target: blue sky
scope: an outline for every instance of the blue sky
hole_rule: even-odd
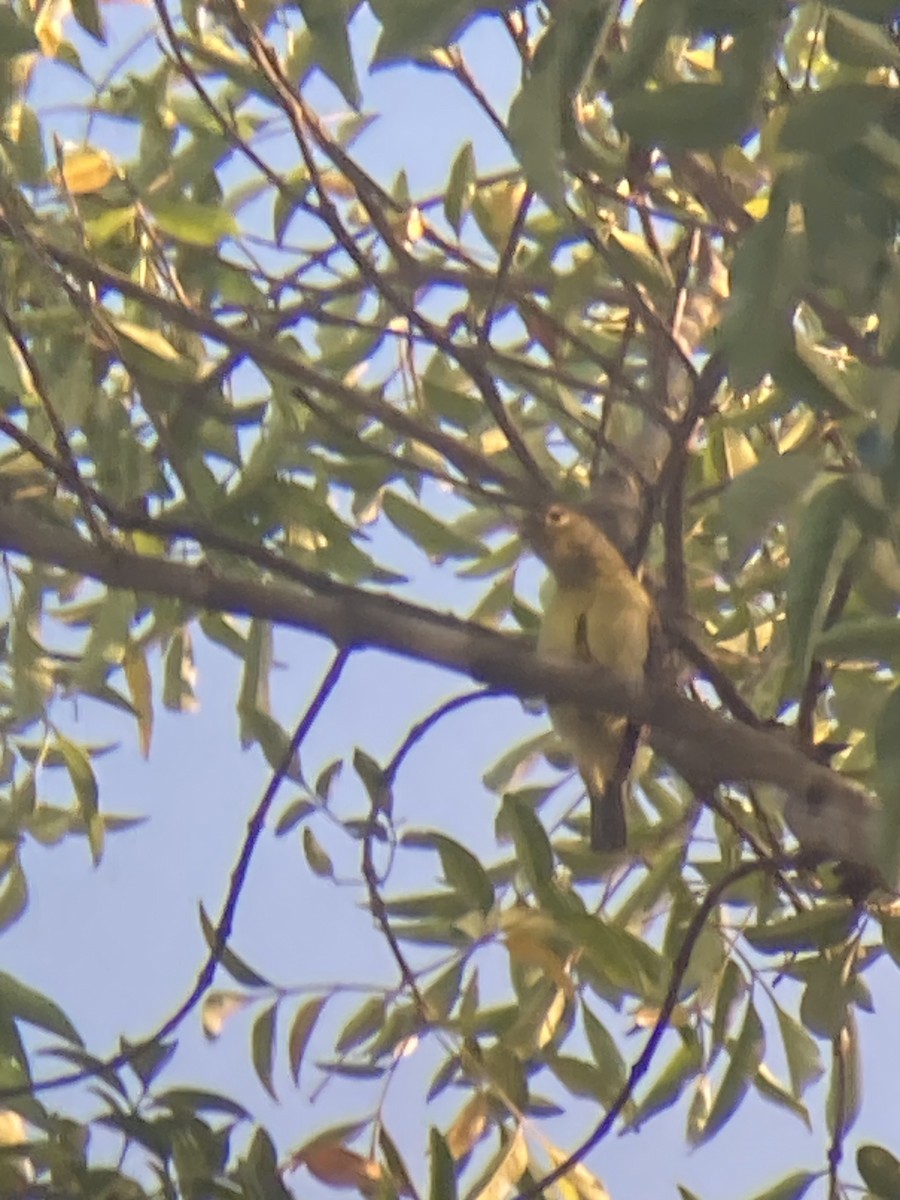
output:
[[[120,749],[100,761],[101,802],[108,811],[146,814],[150,821],[137,831],[110,838],[101,867],[92,870],[86,845],[74,841],[49,851],[30,845],[24,855],[33,895],[24,920],[4,933],[4,968],[63,1003],[93,1052],[111,1053],[120,1033],[134,1040],[155,1027],[186,995],[205,951],[197,920],[198,901],[216,915],[251,812],[269,776],[259,752],[239,750],[234,705],[240,678],[233,660],[198,638],[200,712],[177,717],[159,710],[149,763],[139,757],[132,723],[88,702],[59,706],[67,727],[83,742],[120,741]],[[344,980],[395,983],[394,967],[361,906],[361,890],[313,877],[303,858],[297,833],[276,840],[269,829],[261,841],[238,915],[233,947],[278,984],[302,988]],[[683,1143],[684,1104],[637,1134],[609,1140],[589,1161],[616,1197],[673,1195],[679,1181],[707,1200],[751,1195],[795,1165],[818,1167],[824,1163],[825,1139],[754,1097],[713,1144],[690,1155]],[[481,171],[510,164],[509,153],[489,124],[451,79],[433,72],[391,67],[364,81],[366,108],[383,114],[356,147],[363,164],[383,182],[404,167],[416,195],[440,191],[461,142],[472,139]],[[398,784],[397,816],[405,825],[442,829],[478,850],[492,838],[495,800],[481,784],[481,773],[514,741],[542,727],[511,700],[485,702],[449,718],[411,755]],[[252,1012],[234,1016],[217,1044],[204,1042],[196,1015],[187,1021],[167,1083],[208,1085],[235,1097],[272,1129],[282,1155],[321,1127],[366,1113],[378,1090],[335,1080],[311,1103],[317,1076],[307,1068],[297,1090],[287,1079],[282,1038],[276,1078],[283,1103],[276,1105],[264,1094],[249,1065],[248,1030]],[[303,751],[307,776],[358,746],[383,762],[415,719],[465,686],[465,681],[373,653],[355,658]],[[331,648],[309,637],[276,636],[275,706],[283,725],[292,727],[331,658]],[[410,576],[409,595],[464,612],[477,592],[454,577],[452,566],[433,567],[388,528],[373,530],[376,557]],[[421,1090],[436,1062],[431,1044],[402,1063],[387,1108],[389,1127],[424,1185]],[[865,1019],[867,1108],[855,1132],[864,1140],[891,1137],[895,1088],[885,1044],[893,1029],[888,1017]],[[465,38],[466,60],[502,113],[517,79],[513,62],[491,21],[481,21]],[[59,109],[68,89],[78,94],[77,81],[65,71],[40,71],[31,100],[39,110],[54,108],[54,122],[65,137],[79,137],[84,123]],[[118,55],[152,19],[144,8],[109,8],[113,37],[107,50],[88,50],[93,71]],[[322,823],[314,831],[333,856],[341,880],[359,874],[353,845]],[[438,870],[433,855],[404,856],[394,890],[426,885]],[[573,1144],[596,1119],[579,1105],[578,1118],[555,1121],[548,1130],[562,1144]],[[336,792],[342,812],[362,811],[364,795],[348,766]],[[343,111],[343,102],[329,85],[315,80],[309,93],[324,114]],[[94,126],[93,139],[124,153],[120,127],[105,120]],[[452,1094],[437,1101],[427,1121],[446,1126],[463,1098]],[[889,996],[895,977],[876,967],[877,996]],[[359,996],[334,1001],[329,1016],[349,1016]],[[361,48],[371,40],[374,25],[360,20],[356,33]],[[297,1177],[297,1194],[318,1195],[317,1185]],[[625,1041],[626,1058],[637,1056],[642,1034]],[[330,1056],[326,1038],[315,1042],[311,1058]],[[293,796],[287,787],[274,808],[278,814]],[[144,64],[155,51],[149,42],[139,56]]]

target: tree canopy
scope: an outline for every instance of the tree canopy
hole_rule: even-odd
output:
[[[0,927],[29,918],[25,847],[81,837],[98,865],[110,836],[133,825],[98,785],[99,748],[78,737],[77,700],[125,714],[148,755],[157,710],[192,711],[199,640],[240,663],[235,741],[265,757],[270,782],[246,802],[247,830],[221,912],[201,915],[208,951],[189,996],[150,1032],[116,1027],[117,1053],[86,1044],[57,999],[0,972],[0,1194],[104,1200],[284,1197],[318,1182],[380,1197],[606,1196],[592,1153],[616,1130],[644,1128],[679,1103],[688,1144],[711,1143],[756,1094],[823,1133],[821,1155],[766,1191],[768,1197],[900,1196],[900,1159],[855,1135],[863,1102],[858,1015],[877,1003],[871,968],[899,959],[900,755],[898,494],[900,490],[900,25],[888,0],[573,0],[483,4],[475,0],[188,0],[118,13],[91,0],[17,0],[0,8],[0,539],[7,564],[0,705]],[[467,844],[438,825],[404,783],[403,765],[450,715],[474,705],[485,722],[501,697],[576,699],[632,716],[647,730],[634,765],[624,854],[590,853],[583,786],[546,723],[484,770],[496,817],[493,837]],[[265,977],[232,935],[254,849],[270,833],[296,839],[323,889],[341,885],[323,830],[340,839],[395,977],[335,1024],[327,1006],[348,972],[338,953],[333,991],[303,995]],[[641,574],[660,611],[667,668],[640,688],[596,668],[541,659],[533,649],[541,605],[521,515],[555,497],[586,508]],[[185,1023],[199,1020],[210,1039],[231,1037],[230,1016],[251,1007],[250,1059],[264,1090],[308,1060],[346,1096],[348,1122],[285,1147],[254,1121],[251,1101],[167,1081]],[[438,669],[465,689],[420,716],[389,761],[352,747],[308,776],[302,748],[354,656],[370,647]],[[370,154],[373,80],[400,70],[414,106],[427,74],[441,77],[459,102],[459,140],[436,193],[422,196]],[[280,641],[290,629],[310,632],[335,648],[324,676],[300,672],[308,703],[292,728],[269,695]],[[439,1065],[397,1130],[357,1089],[402,1086],[403,1062],[427,1042]],[[386,530],[418,553],[423,573],[412,587],[384,552]],[[76,89],[78,138],[59,136],[55,81]],[[365,789],[366,811],[350,811],[339,797],[341,768]],[[590,1132],[563,1145],[546,1131],[561,1112]],[[503,162],[479,163],[477,122],[503,146]],[[430,863],[421,889],[402,890],[409,859]],[[490,55],[509,66],[510,94],[497,98]],[[451,1093],[458,1101],[449,1126],[428,1110]],[[49,800],[66,778],[70,804]],[[622,1043],[623,1014],[639,1036]]]

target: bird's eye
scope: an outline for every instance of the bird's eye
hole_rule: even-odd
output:
[[[562,525],[567,520],[565,510],[557,506],[553,506],[546,511],[546,521],[548,525]]]

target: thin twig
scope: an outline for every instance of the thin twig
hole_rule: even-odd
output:
[[[408,754],[438,722],[451,713],[471,703],[484,699],[496,698],[499,693],[491,689],[479,688],[478,690],[466,692],[452,698],[441,705],[421,721],[413,726],[385,769],[385,779],[388,785],[392,784],[402,763]]]
[[[266,788],[248,820],[247,829],[234,867],[219,919],[214,927],[209,952],[188,995],[179,1007],[151,1034],[91,1068],[39,1081],[17,1088],[0,1089],[0,1099],[41,1092],[86,1081],[105,1071],[115,1071],[126,1065],[150,1046],[161,1042],[172,1034],[196,1006],[211,985],[230,938],[237,909],[246,881],[252,857],[281,784],[288,773],[299,749],[337,684],[351,653],[347,647],[338,650],[328,670],[296,727],[287,747],[273,770]]]

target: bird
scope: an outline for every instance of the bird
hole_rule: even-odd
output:
[[[538,640],[538,653],[605,666],[630,683],[640,685],[645,678],[657,619],[653,601],[617,548],[595,522],[579,509],[555,502],[527,514],[522,523],[522,534],[552,575],[552,587],[544,605]],[[627,838],[623,793],[640,733],[640,725],[625,716],[567,702],[549,704],[549,713],[555,730],[574,759],[586,787],[590,804],[590,842],[592,850],[606,853],[624,850]]]

